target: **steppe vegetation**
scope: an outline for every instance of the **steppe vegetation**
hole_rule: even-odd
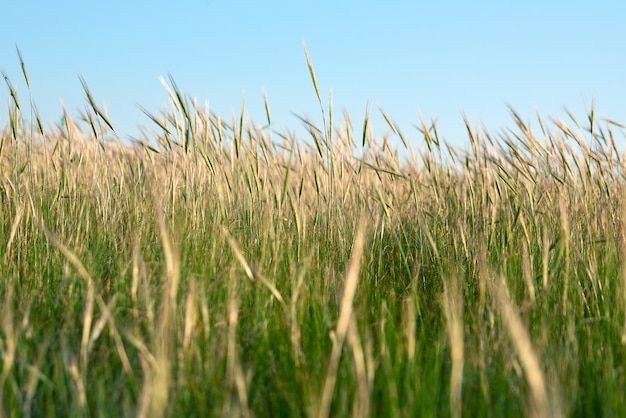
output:
[[[0,416],[626,416],[626,178],[622,153],[623,126],[612,120],[597,120],[592,107],[585,122],[544,119],[538,115],[531,123],[511,110],[513,128],[496,136],[468,123],[465,148],[446,144],[433,121],[419,121],[421,143],[412,145],[384,111],[389,137],[374,138],[369,113],[359,122],[333,112],[332,103],[323,103],[311,63],[307,58],[323,119],[321,127],[302,117],[309,138],[295,138],[273,127],[269,103],[264,127],[242,115],[226,121],[181,92],[172,79],[165,85],[170,98],[169,111],[148,116],[143,138],[128,145],[117,140],[113,125],[84,84],[88,106],[75,117],[65,110],[62,124],[46,127],[40,122],[32,99],[24,101],[7,78],[10,116],[0,137]]]

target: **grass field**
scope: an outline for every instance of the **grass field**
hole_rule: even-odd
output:
[[[423,140],[411,146],[386,114],[390,138],[372,138],[369,114],[358,122],[333,114],[332,105],[320,102],[323,127],[302,119],[309,138],[292,138],[274,129],[268,104],[266,121],[257,125],[243,116],[224,121],[182,94],[171,79],[169,112],[148,116],[144,139],[130,146],[115,143],[111,123],[86,90],[89,106],[76,117],[66,113],[59,126],[42,127],[31,100],[21,101],[9,81],[10,119],[0,137],[0,416],[321,416],[626,416],[626,182],[624,161],[616,143],[623,143],[623,126],[609,120],[597,120],[592,109],[584,122],[535,119],[532,127],[513,111],[511,132],[494,136],[470,124],[465,148],[448,146],[439,136],[434,122],[421,121]]]

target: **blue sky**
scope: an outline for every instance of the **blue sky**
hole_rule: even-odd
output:
[[[324,101],[332,89],[336,116],[345,108],[349,112],[356,130],[360,131],[367,103],[382,106],[415,146],[422,141],[415,127],[420,115],[436,118],[443,138],[456,145],[467,143],[461,114],[466,114],[472,123],[482,122],[491,133],[514,126],[506,106],[511,104],[525,119],[532,119],[537,109],[542,115],[565,118],[564,106],[582,118],[595,96],[597,114],[626,123],[626,56],[624,52],[626,3],[615,1],[486,1],[480,2],[322,1],[301,3],[290,1],[238,2],[188,1],[112,1],[104,2],[23,0],[4,2],[0,30],[0,69],[8,74],[25,104],[28,98],[15,49],[17,43],[25,60],[35,101],[46,124],[60,119],[62,99],[72,115],[86,103],[78,75],[84,76],[96,101],[107,108],[111,121],[122,137],[136,136],[138,126],[152,123],[137,109],[137,103],[152,111],[160,111],[168,100],[158,77],[171,73],[180,87],[226,119],[239,110],[244,90],[249,114],[258,124],[265,124],[262,90],[267,91],[275,130],[294,130],[301,125],[291,112],[319,120],[319,109],[306,64],[301,41],[306,40]],[[8,88],[0,85],[0,127],[7,121]],[[385,131],[384,121],[377,117],[373,119],[377,133]]]

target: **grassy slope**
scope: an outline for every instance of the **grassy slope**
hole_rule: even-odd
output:
[[[285,416],[318,415],[427,416],[626,415],[625,377],[624,169],[613,140],[615,124],[600,124],[590,116],[590,130],[557,122],[534,133],[515,115],[517,134],[497,139],[468,127],[470,152],[448,147],[436,137],[436,126],[424,124],[425,149],[404,149],[405,162],[386,143],[354,132],[349,121],[335,128],[308,126],[313,146],[258,128],[243,118],[229,124],[195,106],[172,86],[170,114],[150,116],[159,128],[150,145],[138,143],[131,148],[105,143],[112,131],[95,103],[82,114],[83,124],[67,116],[63,125],[45,130],[25,124],[15,101],[9,128],[0,138],[0,294],[2,314],[0,333],[0,411],[8,415],[171,416]]]

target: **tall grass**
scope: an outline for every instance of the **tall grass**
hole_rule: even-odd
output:
[[[514,128],[496,137],[467,123],[467,147],[453,147],[440,138],[434,122],[420,121],[423,142],[413,146],[381,108],[380,112],[404,149],[395,149],[390,138],[372,137],[369,109],[361,129],[355,129],[348,115],[338,122],[330,104],[323,104],[308,52],[307,60],[323,115],[323,126],[301,119],[311,138],[296,138],[258,126],[244,114],[227,122],[182,93],[172,78],[165,85],[170,98],[170,109],[162,114],[146,112],[151,124],[132,145],[117,142],[113,124],[84,85],[88,106],[74,118],[66,110],[61,124],[43,128],[32,101],[26,107],[9,81],[9,121],[0,135],[0,289],[2,316],[0,331],[0,416],[490,416],[625,416],[626,282],[625,171],[617,145],[624,127],[611,120],[598,121],[592,109],[586,122],[536,119],[532,126],[511,109]]]

